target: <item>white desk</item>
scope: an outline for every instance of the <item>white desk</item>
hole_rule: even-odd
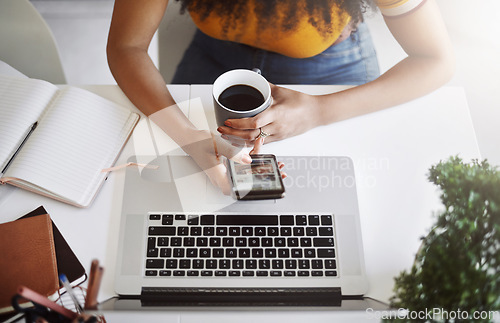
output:
[[[419,244],[419,237],[425,234],[433,222],[432,213],[441,209],[436,190],[426,179],[427,170],[433,164],[452,155],[458,154],[466,160],[480,157],[463,89],[446,87],[422,98],[395,108],[318,128],[299,136],[265,146],[263,152],[279,155],[349,155],[354,161],[357,180],[366,268],[370,284],[368,296],[385,301],[392,295],[393,279],[402,270],[410,267]],[[101,301],[113,296],[113,275],[124,178],[124,171],[112,172],[93,204],[88,209],[80,209],[18,189],[0,203],[1,214],[0,223],[13,220],[41,205],[45,207],[87,270],[90,266],[91,259],[98,258],[106,268],[100,296]],[[197,322],[211,320],[219,322],[232,321],[236,318],[248,321],[276,321],[278,316],[291,322],[301,322],[305,320],[330,321],[333,315],[340,320],[347,314],[322,312],[248,312],[187,312],[147,313],[148,320],[154,320],[160,317],[165,321]],[[176,101],[184,101],[191,97],[191,104],[184,103],[183,108],[193,122],[203,127],[207,127],[214,122],[211,110],[210,86],[205,85],[171,86]],[[118,163],[125,162],[130,155],[134,154],[134,149],[149,150],[155,148],[147,144],[149,132],[146,123],[141,123],[119,158]],[[135,109],[117,86],[87,86],[89,90],[130,108]],[[293,88],[314,94],[330,92],[341,89],[334,86],[297,86]],[[107,313],[108,322],[136,321],[139,314]],[[208,118],[204,118],[199,107],[203,107]],[[365,317],[358,313],[359,319]],[[165,140],[165,145],[172,144]]]

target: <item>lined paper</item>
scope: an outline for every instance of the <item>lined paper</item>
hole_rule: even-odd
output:
[[[99,172],[104,168],[111,167],[138,118],[137,114],[132,113],[127,109],[92,93],[78,88],[71,87],[61,91],[40,121],[30,140],[24,146],[5,176],[20,178],[37,186],[42,187],[53,194],[61,196],[77,204],[84,205],[88,204],[107,174]]]
[[[33,124],[40,118],[46,106],[48,106],[58,90],[56,86],[44,81],[0,75],[0,173],[4,168],[8,161],[17,149]]]

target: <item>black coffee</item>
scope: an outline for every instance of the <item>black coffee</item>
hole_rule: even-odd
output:
[[[251,86],[247,85],[234,85],[224,90],[220,95],[218,99],[221,104],[227,108],[237,111],[247,111],[252,110],[258,107],[264,103],[265,99],[262,93],[258,90]]]

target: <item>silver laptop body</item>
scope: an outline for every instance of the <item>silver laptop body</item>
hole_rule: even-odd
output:
[[[145,158],[158,169],[128,167],[126,172],[116,269],[115,291],[122,296],[134,296],[154,303],[154,299],[183,300],[193,303],[199,300],[216,299],[222,303],[236,299],[267,300],[266,295],[294,295],[290,300],[354,296],[362,296],[367,290],[356,188],[353,164],[351,158],[326,156],[320,157],[277,157],[284,162],[288,176],[284,181],[287,195],[281,200],[237,201],[218,192],[189,156],[170,156]],[[128,160],[134,162],[144,160],[144,156],[134,156]]]

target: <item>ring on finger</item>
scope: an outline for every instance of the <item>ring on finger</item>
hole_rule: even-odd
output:
[[[269,136],[270,136],[270,134],[263,131],[262,127],[258,129],[260,130],[260,132],[258,136],[254,139],[256,140],[260,138],[265,138]]]

